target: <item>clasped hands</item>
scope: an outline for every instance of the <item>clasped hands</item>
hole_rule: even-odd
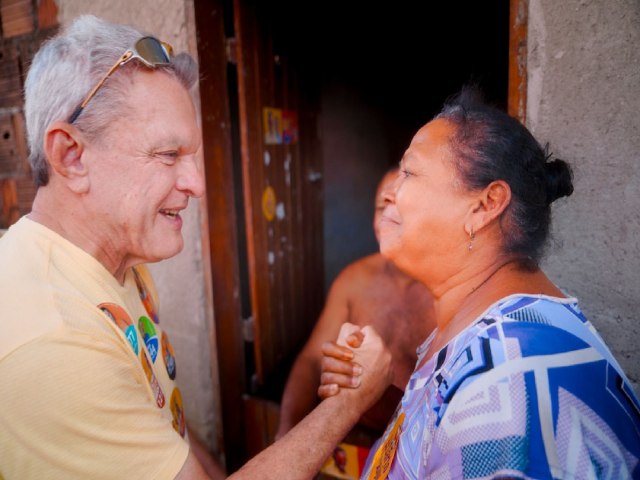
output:
[[[323,399],[340,394],[354,395],[354,400],[362,402],[363,412],[375,403],[391,382],[391,354],[378,334],[371,326],[360,327],[350,323],[344,323],[341,328],[338,338],[335,342],[325,342],[322,346],[321,376],[318,395]]]

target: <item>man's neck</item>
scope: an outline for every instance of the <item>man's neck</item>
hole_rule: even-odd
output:
[[[32,210],[29,214],[28,218],[45,226],[86,252],[100,262],[116,279],[120,284],[124,283],[125,274],[128,266],[123,258],[114,251],[109,245],[99,241],[95,231],[86,228],[85,225],[90,225],[90,222],[83,222],[84,213],[81,208],[72,209],[67,202],[59,200],[59,196],[51,194],[48,187],[40,187],[37,192],[33,203]],[[63,214],[59,212],[72,212]]]

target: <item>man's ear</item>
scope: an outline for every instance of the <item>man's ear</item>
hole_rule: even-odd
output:
[[[470,214],[468,225],[464,228],[468,231],[478,232],[479,231],[501,215],[511,202],[511,190],[509,184],[502,180],[497,180],[492,182],[479,193],[477,200]]]
[[[84,192],[88,189],[89,185],[88,169],[83,155],[84,151],[84,141],[81,133],[78,129],[66,122],[58,121],[51,124],[45,133],[44,146],[45,154],[49,162],[51,168],[63,181],[69,188],[75,192],[80,193]]]

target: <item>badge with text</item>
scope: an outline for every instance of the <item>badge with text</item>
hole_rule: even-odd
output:
[[[173,428],[184,438],[186,431],[186,423],[180,390],[176,387],[173,391],[170,400],[170,408],[172,415],[173,419],[172,424]]]
[[[144,316],[140,316],[138,323],[138,328],[144,342],[151,357],[152,362],[155,363],[158,352],[159,343],[155,327],[154,326],[150,319]]]
[[[165,405],[165,397],[163,393],[159,383],[154,373],[146,353],[143,349],[141,356],[141,362],[155,399],[157,406],[161,408]]]
[[[115,323],[122,331],[133,350],[136,355],[138,354],[138,335],[131,319],[127,312],[119,305],[112,303],[102,303],[97,307]]]
[[[401,431],[401,427],[405,417],[404,411],[397,418],[393,426],[378,449],[374,456],[368,479],[371,480],[386,479],[388,475],[395,456]]]
[[[174,380],[176,376],[176,367],[175,354],[173,349],[165,332],[162,332],[161,336],[161,340],[162,356],[164,360],[167,372],[170,379]]]
[[[133,271],[140,298],[148,314],[155,323],[158,324],[159,320],[157,313],[157,308],[153,299],[142,277],[134,267]]]

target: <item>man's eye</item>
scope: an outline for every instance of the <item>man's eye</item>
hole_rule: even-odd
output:
[[[174,164],[179,155],[178,152],[173,150],[171,150],[167,151],[158,152],[154,155],[157,157],[164,163],[169,164]]]

